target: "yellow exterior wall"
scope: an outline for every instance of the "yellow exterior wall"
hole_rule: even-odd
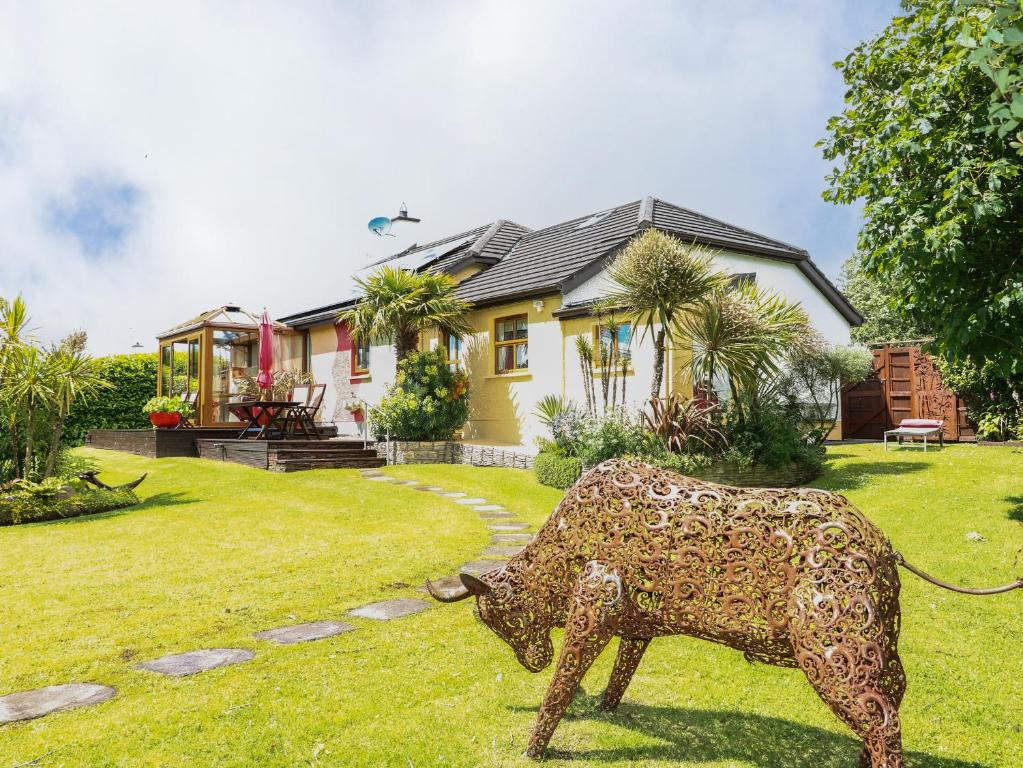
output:
[[[543,307],[538,312],[532,300],[510,303],[473,311],[467,318],[476,332],[463,341],[463,361],[470,383],[470,417],[463,431],[465,439],[484,443],[532,446],[542,431],[534,413],[537,402],[547,394],[563,394],[563,350],[561,322],[551,314],[562,306],[559,297],[543,298]],[[529,367],[527,371],[497,375],[493,342],[494,324],[498,318],[525,313],[528,321]]]

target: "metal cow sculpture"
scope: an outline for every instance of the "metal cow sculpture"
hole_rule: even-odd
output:
[[[715,485],[631,461],[613,460],[596,467],[573,486],[532,542],[504,566],[478,578],[462,573],[463,588],[447,596],[426,584],[434,598],[449,603],[475,595],[480,619],[511,646],[521,664],[535,673],[553,661],[552,626],[565,627],[564,643],[556,669],[531,734],[526,755],[540,758],[587,669],[614,636],[620,637],[616,661],[601,706],[610,711],[618,705],[652,637],[682,634],[707,639],[743,651],[749,660],[800,668],[824,702],[864,740],[861,768],[901,768],[903,761],[899,715],[906,679],[897,649],[900,620],[898,565],[902,565],[942,587],[986,595],[1023,586],[1023,580],[991,590],[968,590],[941,583],[905,563],[884,535],[841,495],[813,489],[747,489]]]

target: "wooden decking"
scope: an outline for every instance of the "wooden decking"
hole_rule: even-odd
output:
[[[206,459],[231,462],[276,472],[288,472],[324,468],[363,468],[384,466],[385,460],[377,457],[374,447],[364,449],[362,440],[329,439],[325,440],[291,439],[279,440],[222,439],[200,439],[196,441],[199,456]]]
[[[197,456],[196,440],[202,438],[236,438],[240,428],[208,428],[202,427],[191,429],[110,429],[90,430],[86,440],[87,445],[96,448],[122,451],[151,458],[176,457],[184,456],[191,457]]]
[[[325,440],[304,439],[272,440],[237,439],[240,428],[147,429],[93,430],[88,435],[87,444],[96,448],[123,451],[151,458],[176,457],[199,457],[220,461],[228,461],[276,472],[287,472],[320,468],[361,468],[383,466],[386,460],[377,457],[374,447],[364,448],[362,440],[336,438],[336,428],[320,428]]]

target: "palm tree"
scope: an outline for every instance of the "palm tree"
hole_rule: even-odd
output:
[[[338,314],[337,323],[349,324],[355,342],[366,340],[393,344],[399,362],[418,347],[419,332],[434,327],[457,337],[467,335],[472,329],[464,317],[471,305],[454,295],[455,282],[450,276],[434,272],[417,273],[385,265],[365,279],[355,279],[362,291],[362,297],[355,306]]]
[[[27,344],[16,353],[13,365],[8,369],[13,381],[6,388],[10,404],[14,411],[14,419],[22,411],[25,415],[24,459],[21,474],[23,478],[28,479],[34,471],[34,456],[37,425],[36,419],[40,412],[49,407],[54,393],[50,383],[45,358],[37,347]]]
[[[681,319],[691,314],[716,290],[725,285],[727,277],[713,269],[711,252],[696,244],[686,244],[676,238],[654,229],[649,229],[627,246],[609,268],[609,276],[617,286],[608,297],[643,328],[643,336],[653,336],[655,354],[651,398],[659,398],[664,376],[664,362],[668,335]]]
[[[21,460],[21,442],[19,426],[20,407],[14,389],[18,381],[17,368],[23,350],[28,342],[27,326],[28,322],[27,308],[23,299],[19,296],[10,302],[0,296],[0,412],[7,426],[7,435],[10,446],[10,454],[15,477],[22,475]]]
[[[764,378],[778,373],[781,358],[794,341],[807,331],[809,323],[806,313],[798,303],[788,301],[776,293],[759,288],[755,283],[742,283],[737,286],[715,291],[700,312],[689,313],[678,324],[678,332],[692,341],[692,373],[696,382],[708,391],[712,390],[715,379],[725,377],[734,400],[742,390],[754,392]]]
[[[56,467],[65,421],[75,402],[85,400],[101,390],[113,386],[102,378],[100,367],[95,359],[84,352],[84,338],[73,335],[51,351],[47,357],[47,369],[51,383],[52,397],[55,414],[45,468],[45,477],[51,477]]]

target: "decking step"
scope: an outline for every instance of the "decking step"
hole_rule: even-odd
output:
[[[385,466],[385,460],[381,458],[334,458],[278,460],[269,467],[272,471],[287,472],[316,469],[367,468]]]

